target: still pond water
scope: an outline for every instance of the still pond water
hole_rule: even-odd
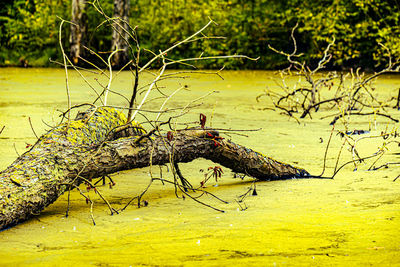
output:
[[[324,266],[400,266],[400,180],[392,181],[399,174],[398,167],[394,166],[374,172],[365,172],[366,167],[354,172],[351,166],[345,168],[332,180],[305,179],[257,183],[257,195],[245,199],[246,211],[241,211],[235,200],[251,186],[252,179],[233,179],[233,174],[226,170],[218,186],[209,185],[209,190],[231,204],[220,204],[204,197],[204,201],[224,210],[226,213],[219,213],[189,200],[176,199],[173,186],[155,182],[145,196],[150,206],[139,209],[132,205],[119,215],[110,216],[107,207],[96,197],[93,213],[97,226],[91,224],[89,207],[75,190],[71,195],[71,215],[66,219],[67,193],[43,211],[41,215],[0,233],[0,265],[23,265],[60,266],[64,265],[125,266],[151,265],[170,266],[195,265],[206,266],[261,266],[303,265]],[[309,119],[299,124],[271,110],[264,110],[266,102],[257,103],[256,98],[268,86],[274,86],[273,73],[258,71],[226,71],[222,80],[215,76],[200,75],[182,80],[169,80],[164,83],[166,92],[172,92],[181,86],[188,85],[188,90],[182,90],[166,104],[169,108],[180,107],[214,90],[219,92],[193,103],[204,103],[181,118],[179,122],[196,121],[200,112],[206,114],[213,127],[241,129],[263,129],[255,132],[245,132],[249,136],[231,135],[232,140],[279,160],[302,167],[315,175],[321,172],[326,141],[331,131],[329,120]],[[0,68],[0,127],[6,126],[0,137],[0,168],[4,170],[17,156],[16,151],[23,154],[27,145],[36,142],[29,123],[29,116],[37,135],[42,134],[59,120],[59,110],[66,110],[65,79],[63,69],[24,69]],[[103,193],[115,208],[120,208],[146,187],[149,181],[149,169],[145,168],[112,175],[117,184],[113,189],[101,188]],[[94,94],[75,72],[70,75],[71,99],[73,104],[92,101]],[[204,178],[200,170],[216,165],[203,159],[181,166],[185,176],[195,185]],[[382,94],[395,95],[400,83],[400,77],[387,77],[380,79],[378,87]],[[131,73],[120,73],[112,85],[113,89],[128,96],[132,83]],[[337,151],[342,142],[339,136],[333,136],[332,154],[328,156],[328,174],[332,172]],[[371,134],[385,129],[387,121],[382,120],[372,127]],[[353,126],[369,130],[369,118],[363,118]],[[111,95],[112,105],[124,104],[120,97]],[[88,81],[98,88],[95,75],[87,74]],[[365,146],[373,151],[377,145],[366,142]],[[399,161],[399,156],[393,153],[389,161]],[[170,177],[166,167],[162,167],[163,176]],[[157,107],[156,100],[147,106],[149,109]],[[392,113],[399,118],[400,113]],[[153,172],[160,172],[158,167]]]

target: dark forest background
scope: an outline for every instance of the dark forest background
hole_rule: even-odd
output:
[[[400,54],[400,6],[398,0],[256,0],[249,1],[237,0],[226,1],[204,0],[200,1],[192,0],[154,0],[130,0],[130,25],[138,25],[138,33],[142,47],[156,51],[166,48],[201,28],[211,18],[219,24],[206,30],[208,36],[226,36],[223,40],[206,40],[191,43],[176,50],[170,57],[190,57],[199,56],[202,51],[205,55],[243,54],[261,59],[256,62],[245,60],[233,60],[224,62],[227,69],[273,69],[282,68],[287,62],[285,58],[268,49],[268,43],[279,50],[290,52],[294,48],[290,37],[291,29],[299,22],[299,26],[295,34],[300,52],[304,53],[303,61],[314,62],[318,60],[326,46],[335,35],[336,42],[332,48],[333,58],[328,67],[332,69],[346,69],[354,67],[361,67],[367,70],[375,70],[383,67],[387,62],[387,51],[377,44],[384,44],[397,59]],[[0,4],[0,66],[19,65],[25,61],[31,66],[54,66],[48,59],[58,60],[62,58],[58,43],[59,20],[57,16],[67,19],[71,19],[71,0],[2,0]],[[111,27],[104,25],[97,27],[104,18],[95,9],[89,7],[85,12],[88,19],[88,46],[96,51],[111,51]],[[113,16],[113,0],[101,0],[101,6],[106,14]],[[216,68],[222,65],[216,60],[202,63],[204,68]],[[65,27],[63,39],[64,47],[69,48],[69,27]],[[148,53],[143,55],[142,61],[147,59],[152,54]]]

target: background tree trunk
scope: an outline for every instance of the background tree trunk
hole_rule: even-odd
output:
[[[85,0],[72,0],[72,15],[71,20],[74,24],[71,24],[70,43],[70,58],[74,64],[78,64],[79,60],[79,56],[83,56],[84,52],[82,48],[85,44],[86,40],[87,28],[87,24],[86,5]]]
[[[149,138],[144,138],[138,135],[121,138],[116,137],[109,139],[114,128],[126,124],[126,119],[123,114],[111,108],[100,108],[88,119],[88,113],[76,120],[58,127],[41,136],[35,145],[21,156],[5,170],[0,173],[0,229],[14,225],[38,213],[58,198],[61,194],[87,180],[120,171],[152,165],[160,165],[169,163],[171,159],[175,162],[189,162],[200,157],[212,160],[237,172],[246,174],[262,180],[269,180],[299,177],[307,177],[308,173],[304,170],[276,161],[261,154],[223,139],[210,138],[210,132],[214,137],[219,134],[214,130],[188,130],[177,132],[173,138],[168,139],[160,136]]]
[[[129,33],[128,35],[129,27],[129,16],[130,0],[114,0],[114,16],[115,22],[113,23],[112,42],[112,51],[117,49],[121,50],[113,56],[111,61],[113,68],[119,69],[123,67],[129,60]]]

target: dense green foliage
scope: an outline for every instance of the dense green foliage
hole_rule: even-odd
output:
[[[63,16],[69,8],[68,1],[60,0],[48,0],[44,1],[38,0],[17,0],[13,1],[7,0],[0,3],[0,38],[1,42],[0,55],[0,64],[14,64],[25,59],[29,61],[31,65],[47,65],[50,57],[54,59],[60,56],[58,45],[58,21],[56,16]]]
[[[230,60],[223,63],[229,68],[245,68],[268,69],[278,68],[285,64],[285,58],[268,49],[267,43],[282,51],[291,52],[293,47],[290,37],[291,28],[298,22],[299,27],[295,34],[300,52],[304,53],[304,59],[313,62],[321,55],[328,42],[335,36],[336,42],[332,49],[334,56],[330,68],[344,68],[359,66],[369,69],[378,68],[386,63],[385,51],[378,43],[384,44],[396,58],[400,56],[400,30],[399,26],[400,6],[397,0],[253,0],[249,1],[241,0],[222,1],[198,0],[131,0],[130,25],[139,25],[138,31],[142,47],[156,51],[164,49],[201,28],[211,18],[219,24],[210,28],[205,33],[209,36],[225,36],[226,39],[206,39],[183,46],[173,54],[168,56],[173,58],[198,56],[202,52],[206,55],[242,54],[254,57],[261,56],[258,62],[243,60]],[[59,16],[66,19],[70,18],[70,0],[3,0],[0,4],[0,65],[18,64],[21,59],[27,59],[30,65],[49,65],[48,58],[60,59],[60,51],[58,47]],[[89,46],[95,50],[109,51],[111,42],[111,28],[106,24],[96,28],[103,18],[90,6],[87,11],[89,20]],[[105,12],[111,16],[113,4],[111,0],[102,0],[101,4]],[[68,49],[68,34],[69,28],[66,24],[62,43]],[[213,68],[221,66],[221,62],[209,61],[202,67]],[[151,55],[144,53],[141,60],[145,60]]]

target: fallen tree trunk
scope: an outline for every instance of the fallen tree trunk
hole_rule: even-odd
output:
[[[135,136],[119,137],[112,132],[116,127],[126,124],[126,120],[122,113],[110,108],[100,108],[91,114],[87,113],[82,116],[78,116],[77,120],[58,126],[42,136],[32,148],[21,156],[5,170],[0,173],[0,229],[14,225],[38,213],[54,201],[62,194],[73,186],[78,186],[83,180],[99,177],[116,172],[153,165],[160,165],[172,162],[189,162],[197,158],[203,158],[211,160],[231,169],[235,172],[243,173],[262,180],[269,180],[308,176],[307,171],[274,160],[263,155],[219,137],[217,132],[212,130],[186,130],[177,132],[167,138],[161,136],[145,137],[140,127],[136,126]]]

